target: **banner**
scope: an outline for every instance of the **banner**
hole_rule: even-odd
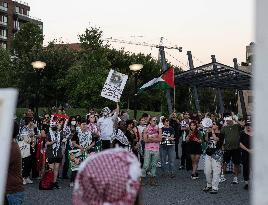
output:
[[[80,149],[74,149],[76,150],[71,150],[69,151],[69,155],[70,165],[71,171],[78,171],[79,169],[79,167],[82,162],[85,158],[84,154],[82,153]]]
[[[113,70],[110,70],[109,74],[107,78],[101,93],[101,96],[110,100],[117,102],[119,102],[121,96],[126,83],[128,78],[128,76],[126,75]]]

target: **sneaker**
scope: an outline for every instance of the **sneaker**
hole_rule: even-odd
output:
[[[158,168],[161,168],[161,162],[158,162],[157,165]]]
[[[191,177],[191,179],[195,180],[199,178],[197,174],[192,174]]]
[[[33,184],[33,182],[29,177],[25,179],[26,183],[29,184]]]
[[[221,175],[219,183],[220,182],[221,183],[226,181],[227,180],[224,175]]]
[[[238,184],[239,182],[238,183],[238,178],[236,177],[234,177],[232,183],[233,184]]]
[[[74,183],[72,181],[69,185],[69,187],[74,187]]]
[[[218,190],[214,189],[213,188],[210,192],[210,194],[217,194],[218,192]]]
[[[61,188],[56,181],[54,184],[54,188],[56,189],[60,189]]]
[[[212,190],[212,187],[207,187],[207,186],[204,188],[203,189],[204,192],[208,192]]]
[[[27,183],[25,178],[23,178],[23,185],[26,185]]]

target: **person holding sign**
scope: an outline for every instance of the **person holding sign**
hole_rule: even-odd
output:
[[[119,104],[117,102],[117,106],[115,110],[114,110],[112,114],[111,111],[108,107],[103,108],[101,112],[102,116],[99,120],[98,119],[97,125],[100,131],[100,138],[102,142],[102,150],[111,148],[111,138],[114,132],[115,123],[118,121],[119,108]]]

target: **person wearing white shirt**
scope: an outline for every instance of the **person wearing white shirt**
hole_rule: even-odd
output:
[[[111,114],[111,110],[107,107],[103,108],[101,112],[102,116],[102,117],[98,119],[97,124],[98,127],[100,131],[100,138],[102,142],[102,148],[103,150],[111,148],[111,138],[114,131],[116,122],[118,121],[119,105],[117,102],[117,108]]]

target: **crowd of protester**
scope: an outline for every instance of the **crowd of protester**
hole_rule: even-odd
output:
[[[41,180],[47,169],[53,173],[53,183],[50,188],[55,189],[60,189],[59,178],[70,179],[70,187],[74,187],[74,205],[93,196],[89,194],[97,187],[83,186],[84,183],[91,184],[88,180],[97,181],[107,180],[108,185],[110,178],[123,176],[116,174],[116,167],[120,167],[128,173],[134,180],[134,192],[129,191],[124,204],[139,204],[139,186],[159,186],[158,177],[165,177],[175,178],[183,168],[191,172],[189,178],[196,181],[199,177],[198,168],[200,157],[204,156],[204,171],[206,182],[203,191],[213,194],[217,194],[219,189],[219,183],[226,181],[225,175],[228,164],[233,163],[233,184],[239,184],[238,177],[241,166],[245,185],[244,189],[249,189],[251,142],[252,133],[250,116],[240,119],[233,113],[215,114],[190,113],[186,112],[179,114],[174,112],[169,116],[151,116],[144,112],[138,121],[130,119],[127,111],[120,111],[118,103],[116,107],[112,112],[108,107],[103,108],[99,113],[92,109],[85,115],[68,116],[61,107],[56,113],[47,113],[37,120],[32,110],[28,110],[18,124],[18,132],[13,135],[13,143],[18,143],[22,160],[22,174],[21,183],[24,185],[33,183],[32,178]],[[23,186],[16,185],[17,189],[13,192],[8,178],[6,204],[16,204],[11,201],[23,199]],[[103,199],[99,196],[94,196],[93,201],[110,201],[114,199]],[[105,169],[111,170],[110,177],[102,175]],[[129,159],[135,166],[125,165],[129,164],[124,158]],[[102,163],[96,163],[94,159],[100,159]],[[105,187],[100,186],[100,190],[105,192]],[[85,176],[92,176],[86,181]],[[176,159],[180,159],[178,165]],[[14,169],[14,165],[8,169]],[[127,171],[132,168],[133,172]],[[93,175],[97,179],[92,179]],[[123,171],[118,174],[123,174]]]

